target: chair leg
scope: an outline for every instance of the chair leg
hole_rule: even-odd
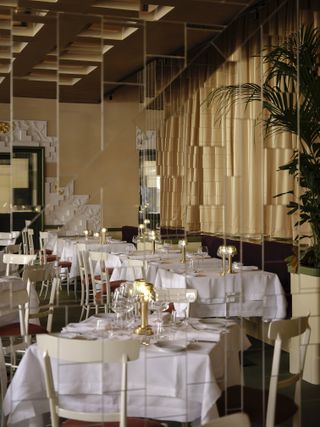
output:
[[[82,305],[81,313],[79,321],[81,322],[83,318],[85,310],[85,305]]]

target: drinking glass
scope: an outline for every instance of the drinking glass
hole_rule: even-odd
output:
[[[119,287],[120,288],[115,289],[112,300],[112,304],[111,306],[112,310],[116,313],[116,317],[117,323],[119,329],[123,329],[128,326],[128,314],[133,311],[134,305],[134,301],[132,297],[127,295],[123,295],[123,288]]]
[[[206,246],[202,246],[198,248],[197,253],[199,255],[203,257],[208,257],[208,247]]]

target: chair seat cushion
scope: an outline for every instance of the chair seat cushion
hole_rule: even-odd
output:
[[[45,333],[49,333],[48,332],[44,326],[43,328],[43,326],[31,323],[29,323],[28,326],[28,334],[33,335]]]
[[[63,268],[67,268],[70,271],[72,263],[70,262],[72,261],[65,261],[61,260],[63,261],[59,261],[59,264],[58,262],[59,267]]]
[[[99,422],[89,422],[73,420],[66,420],[62,422],[62,427],[78,427],[76,426],[83,427],[119,427],[119,422],[107,422],[103,423]],[[158,421],[146,419],[127,417],[127,427],[163,427],[163,425]]]
[[[263,408],[267,409],[268,396],[268,392],[250,387],[237,385],[228,388],[227,391],[224,391],[219,399],[218,398],[217,404],[220,416],[237,412],[240,410],[248,414],[251,422],[252,423],[264,424]],[[298,408],[293,399],[279,393],[277,395],[276,405],[275,424],[280,424],[291,418],[296,412]],[[243,395],[243,403],[241,400]]]
[[[49,262],[53,262],[57,260],[57,256],[56,255],[48,254],[46,257],[46,261]]]
[[[16,323],[13,323],[6,325],[0,327],[0,336],[2,337],[17,336],[21,336],[20,327],[20,323],[18,322],[14,322]]]
[[[20,327],[20,322],[10,324],[0,327],[0,336],[3,337],[10,336],[14,336],[16,337],[21,336]],[[33,335],[43,333],[47,333],[47,332],[46,328],[42,327],[42,326],[31,323],[29,323],[28,326],[28,334]]]

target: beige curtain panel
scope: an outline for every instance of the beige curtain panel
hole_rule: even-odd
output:
[[[286,171],[279,171],[279,166],[287,163],[299,141],[290,134],[281,134],[266,138],[261,115],[261,106],[258,102],[247,107],[239,103],[218,115],[216,105],[206,107],[205,101],[210,91],[222,85],[237,84],[247,82],[262,83],[264,68],[262,61],[261,52],[283,41],[286,35],[297,30],[297,16],[289,1],[276,15],[276,19],[269,22],[243,45],[236,49],[196,92],[190,93],[189,98],[185,101],[185,88],[181,91],[183,101],[176,112],[168,114],[158,138],[158,161],[161,180],[161,224],[173,227],[184,227],[189,231],[197,231],[236,235],[246,238],[260,239],[264,236],[275,238],[294,238],[294,217],[288,216],[286,204],[290,201],[287,196],[275,198],[275,195],[294,188],[296,184]],[[315,13],[305,11],[301,18],[301,22],[316,21]],[[177,105],[177,92],[175,101]]]

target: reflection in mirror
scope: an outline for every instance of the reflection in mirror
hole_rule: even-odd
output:
[[[89,230],[92,234],[100,231],[103,225],[103,192],[104,158],[103,119],[104,107],[102,87],[102,77],[104,56],[112,46],[102,38],[103,21],[101,17],[87,15],[65,14],[58,14],[59,64],[58,128],[59,150],[59,159],[57,183],[60,198],[66,201],[60,209],[55,211],[56,217],[50,219],[58,225],[62,234],[77,235],[82,235],[84,230]]]

